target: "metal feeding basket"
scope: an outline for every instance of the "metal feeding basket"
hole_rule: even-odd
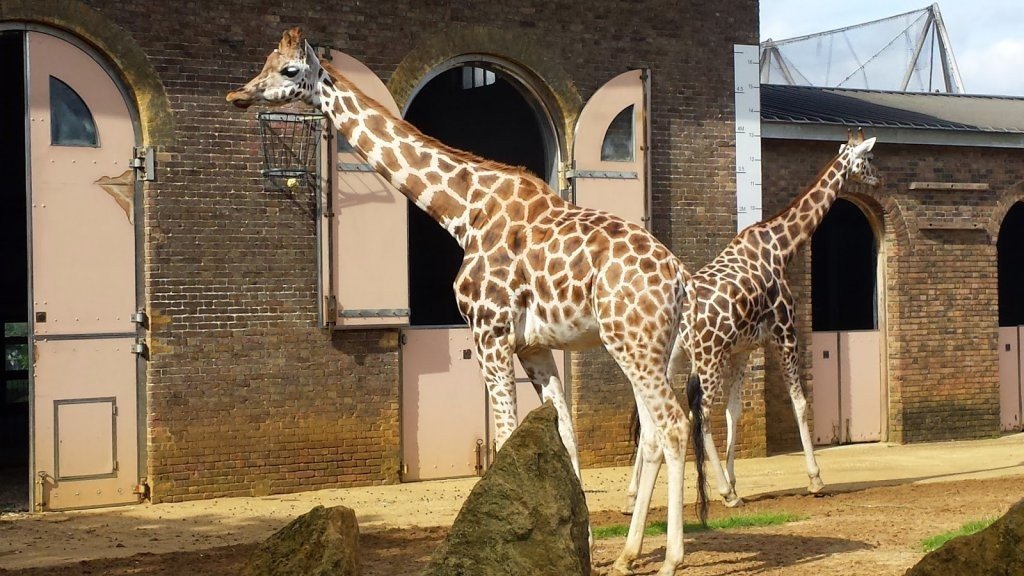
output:
[[[294,190],[304,186],[316,191],[319,187],[318,166],[320,145],[325,125],[323,114],[313,113],[285,112],[261,112],[257,115],[260,139],[265,164],[261,172],[267,184],[274,188],[282,190]]]

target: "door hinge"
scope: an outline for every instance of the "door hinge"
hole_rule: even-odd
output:
[[[131,318],[131,322],[142,328],[148,328],[148,316],[144,310],[140,308],[136,312],[132,314]]]
[[[113,416],[117,416],[118,414],[118,409],[116,404],[112,404],[112,414]]]
[[[156,181],[155,158],[155,148],[148,146],[146,147],[134,147],[131,164],[135,171],[137,181]]]
[[[115,460],[113,464],[113,471],[115,472],[119,471],[119,461]]]
[[[406,345],[408,340],[407,338],[407,334],[403,332],[399,332],[399,344],[400,346],[404,346]]]
[[[148,347],[144,339],[138,339],[132,346],[132,353],[141,356],[148,357]]]

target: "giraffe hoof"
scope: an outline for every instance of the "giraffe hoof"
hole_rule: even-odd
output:
[[[609,576],[629,576],[634,574],[630,566],[630,562],[619,557],[612,566],[609,572]]]
[[[741,507],[744,503],[741,497],[739,497],[734,494],[732,498],[726,497],[724,500],[724,504],[726,507],[733,508]]]
[[[808,488],[808,492],[812,494],[818,494],[824,489],[825,485],[818,476],[816,476],[811,478],[810,484]]]

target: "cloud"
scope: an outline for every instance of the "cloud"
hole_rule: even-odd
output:
[[[991,94],[1024,96],[1024,39],[1016,38],[1003,38],[986,45],[956,52],[957,63],[967,92],[975,94]]]

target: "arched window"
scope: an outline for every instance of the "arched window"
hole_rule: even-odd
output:
[[[603,139],[601,151],[601,161],[630,162],[634,160],[634,144],[635,140],[634,121],[634,106],[630,105],[621,111],[610,124]]]
[[[51,145],[62,146],[79,146],[98,147],[98,134],[92,114],[83,99],[69,86],[58,78],[50,76],[49,80],[51,117]]]

